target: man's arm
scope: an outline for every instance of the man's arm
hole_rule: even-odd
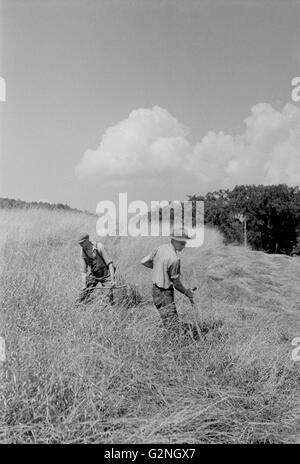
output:
[[[148,268],[153,269],[153,260],[156,253],[157,249],[154,249],[150,254],[146,256],[141,260],[141,264]]]
[[[153,260],[152,260],[150,255],[145,256],[141,261],[141,264],[148,268],[152,269],[153,267]]]
[[[188,290],[182,283],[180,277],[179,277],[176,279],[172,280],[174,286],[176,290],[188,297],[191,303],[193,303],[193,292],[192,290],[188,288]]]
[[[190,289],[188,289],[182,284],[180,276],[181,272],[180,267],[180,259],[178,258],[175,262],[170,265],[168,271],[169,272],[169,276],[176,290],[188,297],[191,302],[192,304],[193,302],[193,291]]]

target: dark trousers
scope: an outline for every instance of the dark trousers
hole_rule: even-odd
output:
[[[174,332],[179,333],[179,327],[180,327],[178,314],[176,308],[174,300],[174,289],[172,285],[169,289],[164,289],[157,287],[154,283],[152,290],[152,294],[154,303],[160,315],[162,321],[166,329]]]
[[[86,287],[82,290],[81,291],[78,298],[78,301],[81,302],[87,303],[90,299],[94,290],[99,283],[99,281],[95,276],[91,275],[88,275],[86,283]],[[108,291],[108,295],[109,301],[112,305],[113,303],[113,291],[111,290],[104,290],[103,293]],[[100,283],[102,284],[100,285],[104,284],[104,287],[106,282],[110,280],[110,276],[107,276],[106,280]]]

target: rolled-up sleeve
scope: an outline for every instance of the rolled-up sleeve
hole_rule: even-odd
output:
[[[150,254],[146,256],[141,260],[141,264],[142,264],[146,267],[153,268],[153,261],[157,251],[157,249],[154,249]]]
[[[100,254],[105,262],[105,263],[108,267],[113,261],[112,259],[104,247],[104,245],[100,243],[97,244],[97,249]]]

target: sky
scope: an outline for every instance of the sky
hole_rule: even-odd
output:
[[[300,103],[292,101],[292,79],[300,74],[300,1],[136,0],[1,0],[0,5],[0,75],[6,80],[6,101],[0,103],[0,196],[20,199],[66,203],[73,207],[95,211],[97,203],[102,200],[117,201],[119,192],[127,192],[129,200],[183,200],[190,194],[200,194],[241,184],[259,184],[286,183],[291,186],[300,185]]]

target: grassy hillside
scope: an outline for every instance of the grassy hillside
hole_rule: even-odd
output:
[[[54,211],[58,211],[73,212],[82,213],[83,211],[76,209],[78,208],[73,208],[66,204],[58,203],[50,203],[46,201],[33,201],[29,202],[18,199],[6,198],[0,198],[0,209],[8,210],[9,209],[29,209],[34,210],[32,209],[37,209],[41,210],[42,209]],[[92,215],[92,213],[85,211],[84,213],[88,215]]]
[[[73,303],[81,285],[78,264],[79,249],[76,240],[79,230],[88,230],[95,239],[95,218],[72,212],[36,210],[2,210],[0,214],[1,256],[1,335],[6,338],[7,358],[2,374],[1,395],[0,442],[131,443],[274,443],[295,441],[299,435],[299,365],[291,360],[291,338],[300,335],[300,263],[298,258],[269,255],[223,244],[221,236],[214,230],[206,229],[204,247],[185,249],[182,258],[185,282],[198,287],[195,312],[186,299],[177,295],[178,309],[182,320],[197,321],[202,334],[201,340],[197,343],[183,335],[179,343],[166,339],[150,297],[150,271],[140,266],[139,261],[160,239],[109,238],[106,243],[118,266],[118,280],[129,284],[129,297],[110,308],[100,290],[94,301],[83,310]]]

